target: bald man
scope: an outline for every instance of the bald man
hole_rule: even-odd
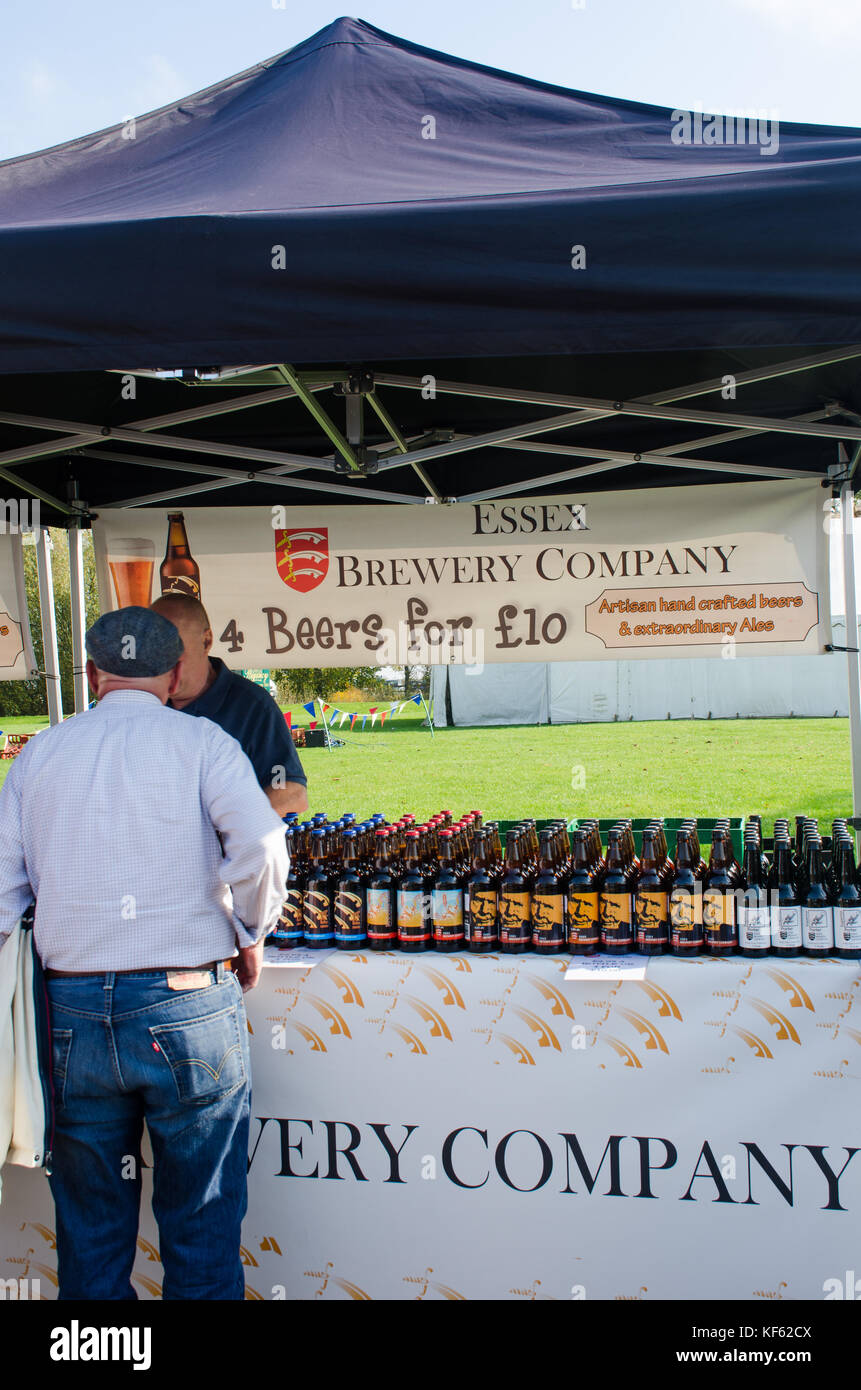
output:
[[[157,599],[150,607],[175,625],[179,632],[184,648],[180,680],[169,701],[173,708],[212,720],[238,741],[251,762],[259,783],[279,816],[284,817],[291,811],[300,813],[308,808],[307,781],[285,720],[276,703],[264,689],[227,668],[222,660],[210,656],[214,636],[206,610],[198,599],[185,594],[168,594]]]

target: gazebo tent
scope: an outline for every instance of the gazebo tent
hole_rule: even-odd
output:
[[[555,491],[582,477],[592,490],[814,474],[852,505],[852,478],[861,443],[861,286],[855,249],[861,208],[861,130],[717,120],[548,86],[420,47],[343,18],[291,50],[157,113],[0,166],[0,475],[13,490],[41,498],[43,523],[69,523],[76,574],[80,527],[98,507],[165,502],[223,505],[300,501],[416,503]],[[849,661],[854,731],[859,729],[857,666]]]

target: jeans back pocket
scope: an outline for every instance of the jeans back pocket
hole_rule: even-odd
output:
[[[154,1042],[165,1058],[171,1071],[179,1100],[187,1104],[201,1104],[226,1095],[244,1083],[247,1079],[237,1007],[233,1005],[218,1012],[193,1019],[149,1026],[149,1030]]]

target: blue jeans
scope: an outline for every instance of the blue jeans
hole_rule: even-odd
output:
[[[55,1122],[51,1187],[56,1207],[59,1299],[125,1300],[138,1298],[131,1282],[139,1220],[142,1125],[145,1118],[153,1151],[153,1211],[158,1224],[165,1299],[243,1299],[244,1275],[239,1252],[241,1222],[246,1210],[250,1080],[248,1032],[241,988],[234,974],[220,965],[205,988],[177,991],[167,987],[165,972],[114,973],[46,980],[50,1001]]]

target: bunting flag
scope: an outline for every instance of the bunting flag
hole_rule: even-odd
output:
[[[410,697],[410,702],[411,702],[417,705],[421,704],[422,699],[421,692],[413,697]]]
[[[374,715],[377,711],[377,707],[371,707],[368,712],[370,715]]]
[[[332,709],[329,721],[330,726],[338,716],[339,712],[337,709]],[[323,708],[325,710],[331,707],[324,705]]]
[[[321,701],[322,709],[325,713],[330,707],[327,703]]]
[[[381,727],[384,725],[385,719],[391,711],[383,711],[381,714]]]
[[[357,712],[350,715],[350,727],[352,731],[352,729],[358,716],[358,712]]]
[[[362,719],[362,730],[364,730],[367,719],[367,715],[364,715]]]
[[[312,717],[315,713],[315,701],[309,701],[302,706]]]
[[[372,729],[375,725],[377,716],[377,712],[376,708],[370,712],[372,716]]]
[[[318,720],[314,720],[310,722],[309,727],[312,730],[316,728],[317,726]]]
[[[292,712],[288,710],[284,712],[284,717],[287,724],[288,728],[292,728]]]
[[[346,719],[349,717],[347,712],[341,712],[339,724],[339,727],[341,727]]]

